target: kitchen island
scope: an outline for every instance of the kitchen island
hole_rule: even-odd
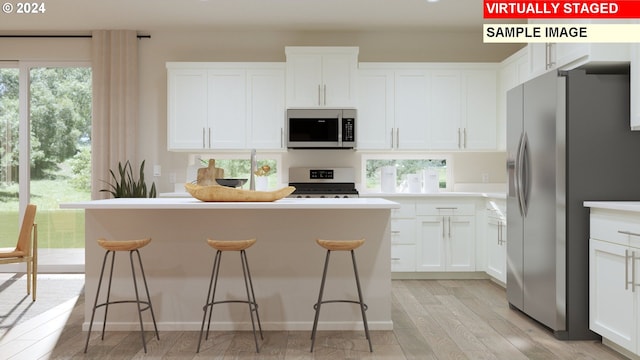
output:
[[[393,327],[391,319],[390,211],[399,207],[398,203],[378,198],[321,199],[299,199],[287,198],[272,202],[204,202],[191,198],[159,198],[155,199],[114,199],[62,204],[60,208],[85,209],[85,330],[88,326],[104,252],[96,243],[97,238],[126,239],[152,238],[152,242],[141,251],[159,330],[199,330],[215,251],[207,245],[206,238],[227,240],[257,238],[257,243],[246,251],[264,330],[311,330],[314,314],[313,305],[317,300],[325,251],[315,243],[315,238],[334,239],[366,239],[366,243],[355,251],[365,300],[368,306],[367,316],[371,330],[389,330]],[[324,298],[355,298],[356,292],[351,261],[347,254],[337,253],[331,258]],[[217,298],[246,299],[239,256],[233,252],[223,255]],[[329,305],[322,313],[319,325],[320,330],[349,330],[362,328],[359,307],[346,305],[336,306]],[[212,330],[249,330],[251,326],[247,307],[240,304],[221,304],[214,308]],[[118,253],[111,298],[129,298],[133,295],[128,256]],[[135,306],[118,305],[109,308],[108,330],[135,330],[139,328]],[[103,312],[99,311],[95,320],[100,320]],[[150,316],[146,314],[145,321],[150,325]]]

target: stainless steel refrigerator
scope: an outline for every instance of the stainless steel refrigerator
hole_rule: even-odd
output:
[[[510,306],[521,311],[551,330],[557,338],[571,340],[599,338],[587,328],[589,321],[588,278],[589,209],[583,207],[583,201],[613,200],[640,200],[640,133],[629,131],[629,84],[628,65],[613,67],[574,70],[546,73],[507,92],[507,160],[508,182],[507,209],[507,296]]]

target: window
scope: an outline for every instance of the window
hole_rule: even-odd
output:
[[[19,224],[19,208],[31,203],[38,205],[36,220],[38,225],[39,271],[84,271],[84,210],[60,210],[59,203],[90,200],[91,104],[92,100],[91,69],[88,63],[44,63],[40,64],[19,62],[14,64],[0,63],[0,181],[0,193],[4,197],[0,208],[1,238],[0,247],[15,246]]]
[[[236,154],[223,154],[207,154],[195,155],[195,161],[197,162],[199,156],[200,168],[207,167],[210,159],[215,159],[215,167],[224,169],[224,178],[245,179],[250,179],[250,160],[248,156],[240,156]],[[257,176],[266,176],[267,180],[267,190],[272,190],[276,189],[280,186],[279,171],[280,156],[276,155],[262,154],[258,153],[257,158]],[[242,188],[249,189],[249,180]]]
[[[448,190],[451,184],[451,177],[448,165],[450,162],[447,156],[420,156],[413,154],[402,155],[394,154],[390,155],[374,155],[363,157],[363,171],[364,187],[366,192],[381,192],[381,181],[380,176],[382,168],[386,166],[396,166],[396,192],[408,192],[407,174],[418,174],[421,178],[423,170],[431,169],[436,170],[438,177],[438,187],[439,191]]]

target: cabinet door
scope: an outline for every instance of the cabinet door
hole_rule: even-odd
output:
[[[462,98],[462,83],[460,71],[455,70],[445,71],[433,71],[431,82],[432,80],[431,100],[428,135],[429,139],[428,147],[431,149],[458,149],[463,147],[462,138],[462,124],[461,124],[463,105]]]
[[[306,106],[322,106],[321,92],[322,82],[322,56],[315,54],[297,54],[295,55],[287,55],[286,71],[287,93],[287,107]]]
[[[385,70],[376,70],[362,69],[359,72],[358,83],[358,112],[357,145],[357,149],[391,149],[394,123],[394,104],[393,97],[394,83],[393,71]]]
[[[281,149],[283,146],[283,134],[285,114],[285,76],[284,69],[247,70],[247,99],[248,105],[247,110],[248,126],[249,124],[248,132],[247,147],[259,149]]]
[[[206,146],[205,137],[207,125],[207,70],[169,69],[168,74],[168,150],[181,150],[202,149]]]
[[[442,216],[420,216],[418,220],[419,231],[417,252],[418,254],[416,269],[418,271],[446,271],[445,260],[446,257],[444,243],[446,233],[445,223]]]
[[[633,290],[630,285],[626,290],[625,280],[631,278],[629,272],[632,264],[624,250],[630,250],[626,247],[598,240],[590,239],[589,300],[590,312],[589,321],[590,329],[617,344],[632,352],[636,352],[636,324],[635,297],[640,288]]]
[[[246,72],[243,70],[232,70],[220,69],[220,70],[208,70],[208,128],[207,139],[209,148],[224,149],[239,149],[246,148]]]
[[[477,150],[493,150],[497,148],[497,104],[496,71],[492,70],[467,70],[463,72],[465,89],[464,93],[465,103],[463,118],[464,122],[462,138],[461,142],[464,149]]]
[[[487,266],[486,273],[499,281],[506,283],[506,231],[505,224],[499,219],[491,217],[487,225],[486,241],[487,255]]]
[[[321,92],[322,106],[347,107],[356,105],[356,89],[357,85],[356,81],[357,61],[355,55],[332,54],[322,56],[322,83]]]
[[[391,244],[416,244],[416,223],[415,219],[391,219]]]
[[[403,244],[399,245],[395,245],[391,244],[391,272],[415,272],[416,268],[416,254],[415,245],[409,245]]]
[[[445,253],[447,254],[446,265],[446,271],[475,271],[475,221],[473,216],[448,216],[443,219],[448,223],[446,224],[447,234],[445,240]]]
[[[426,149],[427,145],[428,123],[429,119],[430,93],[431,86],[430,81],[430,73],[427,71],[415,71],[405,70],[395,72],[395,90],[394,99],[395,103],[394,108],[395,112],[394,116],[396,127],[396,133],[395,146],[399,149]]]

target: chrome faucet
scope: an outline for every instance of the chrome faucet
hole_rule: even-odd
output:
[[[255,190],[255,172],[257,171],[256,150],[252,148],[251,152],[250,163],[250,190]]]

